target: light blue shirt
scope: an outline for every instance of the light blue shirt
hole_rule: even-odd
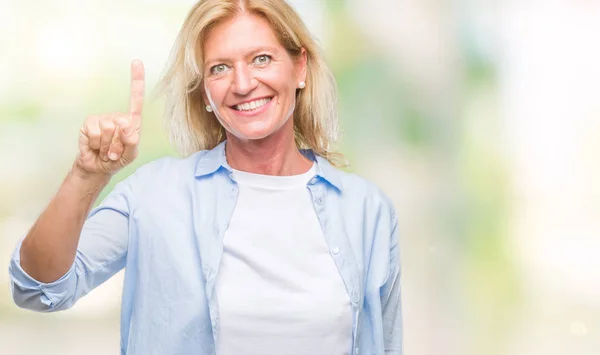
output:
[[[9,266],[12,295],[17,306],[37,311],[48,312],[68,309],[81,297],[126,266],[121,313],[121,354],[136,355],[215,354],[215,345],[219,335],[218,305],[215,295],[215,280],[223,249],[223,236],[232,215],[238,195],[238,187],[232,176],[232,168],[226,163],[224,142],[213,149],[199,152],[185,159],[163,158],[145,165],[117,185],[101,204],[91,212],[83,228],[74,264],[64,276],[52,283],[40,283],[25,273],[20,264],[20,243],[16,248]],[[316,174],[307,185],[332,258],[342,278],[351,302],[353,318],[351,354],[402,354],[402,321],[399,253],[397,219],[391,202],[377,187],[356,175],[337,170],[324,159],[305,149],[304,155],[316,162]]]

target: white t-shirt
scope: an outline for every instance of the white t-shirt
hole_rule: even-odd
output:
[[[329,252],[321,227],[313,206],[307,183],[316,174],[314,165],[307,173],[293,176],[274,176],[255,174],[234,170],[234,178],[239,184],[239,194],[235,209],[224,238],[224,249],[216,281],[216,297],[219,310],[219,334],[217,348],[217,355],[341,355],[350,353],[352,337],[352,318],[351,303],[342,279]]]

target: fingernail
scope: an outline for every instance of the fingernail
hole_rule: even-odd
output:
[[[118,159],[118,157],[116,153],[113,152],[109,154],[109,159],[114,161]]]

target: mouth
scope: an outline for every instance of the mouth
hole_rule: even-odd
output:
[[[229,107],[237,113],[244,115],[253,115],[265,111],[269,106],[274,97],[265,97],[243,103],[231,106]]]

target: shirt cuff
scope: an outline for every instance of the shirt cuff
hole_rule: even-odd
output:
[[[69,296],[74,288],[76,283],[75,270],[75,262],[71,267],[64,275],[57,280],[50,283],[44,283],[37,280],[32,277],[24,271],[20,264],[20,259],[21,241],[15,250],[11,259],[9,267],[9,273],[11,281],[11,289],[14,300],[17,305],[24,308],[41,311],[49,311],[68,300]]]

